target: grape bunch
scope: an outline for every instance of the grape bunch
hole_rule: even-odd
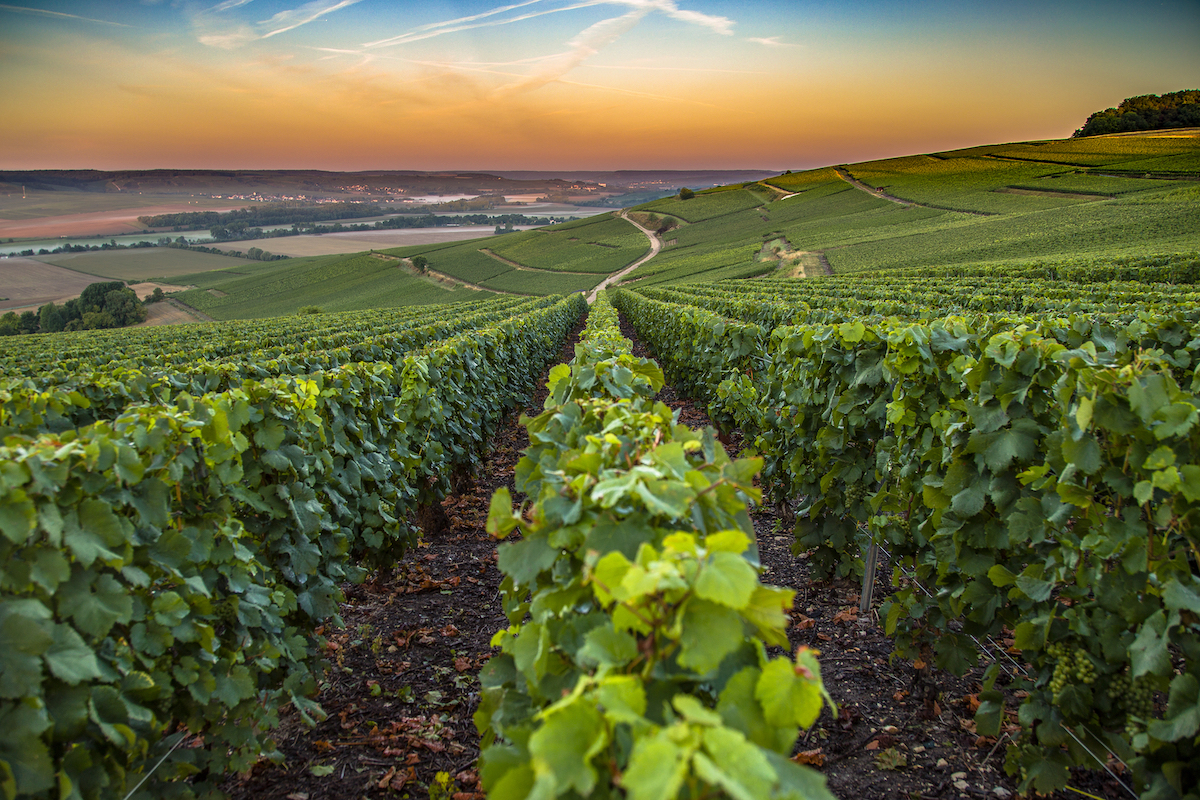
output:
[[[1054,671],[1049,686],[1056,704],[1059,700],[1062,692],[1070,683],[1092,685],[1096,679],[1095,665],[1087,651],[1079,648],[1072,648],[1060,642],[1048,644],[1045,653],[1056,661]]]
[[[846,507],[851,507],[862,501],[865,497],[867,492],[866,487],[863,483],[859,482],[847,486],[844,493]]]
[[[1132,680],[1126,671],[1112,678],[1108,690],[1109,696],[1125,710],[1127,717],[1125,732],[1131,738],[1144,729],[1144,722],[1152,717],[1154,710],[1154,691],[1151,681],[1145,678]]]

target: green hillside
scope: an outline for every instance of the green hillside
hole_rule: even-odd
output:
[[[899,269],[1109,262],[1200,251],[1200,129],[993,145],[787,173],[764,181],[703,190],[687,201],[673,195],[630,209],[631,218],[660,232],[663,250],[624,280],[646,285],[771,276],[789,278]],[[500,293],[543,295],[588,291],[604,278],[632,264],[648,252],[648,238],[627,219],[607,214],[564,224],[473,240],[393,248],[377,254],[300,258],[172,277],[197,288],[180,295],[181,300],[216,318],[231,319],[292,313],[309,304],[332,311],[449,302],[481,296],[463,283]],[[419,255],[427,261],[430,276],[414,275],[409,260]]]
[[[426,257],[430,270],[492,290],[525,294],[555,294],[589,290],[604,277],[631,264],[646,253],[650,247],[646,237],[627,221],[606,214],[549,227],[468,241],[434,245],[417,245],[391,249],[383,252],[403,258]]]
[[[1120,258],[1200,250],[1200,130],[1189,129],[1162,133],[998,145],[791,173],[759,183],[704,191],[686,202],[673,197],[639,206],[639,210],[676,216],[687,223],[665,235],[668,244],[660,255],[633,273],[627,280],[658,283],[745,277],[823,259],[835,274],[890,268]]]
[[[367,254],[358,254],[289,259],[271,262],[253,262],[226,269],[176,276],[176,282],[197,287],[172,296],[217,320],[244,319],[294,314],[303,307],[315,305],[326,311],[346,311],[456,302],[493,296],[488,293],[442,284],[434,280],[410,274],[396,259]]]

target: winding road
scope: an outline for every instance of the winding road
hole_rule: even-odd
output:
[[[619,216],[636,227],[646,235],[650,242],[651,251],[627,267],[608,276],[596,286],[586,298],[586,302],[590,305],[594,303],[600,291],[604,291],[609,284],[619,280],[650,260],[659,253],[662,247],[662,242],[654,232],[628,217],[626,209],[622,209]]]

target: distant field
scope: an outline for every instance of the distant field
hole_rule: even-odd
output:
[[[647,238],[630,222],[604,215],[524,232],[489,237],[456,244],[440,244],[389,249],[387,253],[408,259],[419,254],[428,260],[430,268],[460,280],[481,285],[491,289],[527,294],[553,294],[590,289],[605,276],[630,264],[648,250]],[[499,258],[480,252],[485,248],[494,252]]]
[[[700,192],[691,199],[683,200],[673,197],[651,202],[640,207],[644,210],[659,212],[677,216],[689,222],[699,222],[755,208],[765,203],[766,192],[762,197],[740,187],[724,188]]]
[[[35,260],[100,277],[134,282],[161,278],[173,280],[182,275],[258,263],[251,260],[165,247],[57,254],[33,257]]]
[[[832,167],[786,174],[765,180],[762,182],[790,193],[802,192],[820,185],[840,180]]]
[[[257,247],[272,253],[298,257],[352,253],[411,245],[425,245],[446,242],[455,242],[494,235],[494,227],[470,226],[455,228],[424,228],[350,232],[315,235],[292,236],[266,239],[230,242],[217,245],[223,249],[245,251],[252,247]]]
[[[896,267],[923,266],[1083,256],[1135,256],[1156,253],[1185,252],[1200,249],[1200,186],[1170,187],[1130,198],[1089,203],[1033,214],[979,218],[969,224],[923,230],[893,229],[888,236],[882,231],[872,240],[826,250],[826,254],[835,271],[845,272]]]
[[[482,284],[487,288],[523,294],[545,295],[550,294],[565,294],[588,291],[604,278],[600,275],[591,276],[587,275],[557,274],[548,272],[518,271],[513,270],[486,281]]]
[[[1095,200],[1086,193],[1038,194],[1019,191],[1044,186],[1046,192],[1060,191],[1092,181],[1093,191],[1104,194],[1104,181],[1121,181],[1104,174],[1110,170],[1118,174],[1143,173],[1200,177],[1200,133],[1182,132],[1174,137],[1105,137],[987,146],[958,151],[884,160],[849,166],[851,174],[873,187],[882,187],[888,194],[933,207],[992,214],[1032,213]],[[1130,182],[1108,184],[1116,195],[1163,187],[1163,181],[1151,184]]]
[[[455,302],[491,295],[461,287],[452,289],[429,279],[409,275],[392,259],[383,259],[367,255],[330,256],[267,262],[256,262],[231,270],[201,273],[178,278],[201,287],[174,296],[188,305],[217,319],[259,318],[295,313],[304,306],[315,305],[326,311],[346,311],[376,308]]]
[[[0,220],[25,220],[44,217],[134,210],[132,218],[147,212],[136,210],[165,206],[177,207],[182,211],[211,210],[245,207],[248,202],[181,195],[109,193],[74,191],[49,191],[27,190],[23,198],[21,185],[0,184]]]
[[[11,257],[0,259],[0,297],[7,298],[0,301],[0,311],[28,306],[28,311],[48,302],[58,302],[78,296],[87,285],[97,282],[96,277],[65,269],[30,258]]]
[[[647,252],[649,246],[645,235],[626,220],[605,216],[597,216],[587,220],[544,228],[522,234],[516,234],[497,237],[487,246],[499,255],[514,262],[533,269],[600,274],[609,274],[631,264]]]
[[[42,192],[22,203],[19,192],[15,195],[0,195],[0,239],[32,239],[139,233],[148,230],[137,220],[137,216],[189,211],[212,210],[223,211],[244,207],[246,202],[200,198],[191,200],[174,197],[162,197],[97,194],[82,192]]]
[[[502,274],[513,271],[513,268],[481,252],[478,248],[479,242],[473,242],[469,245],[433,252],[426,255],[430,268],[467,282],[479,284]]]

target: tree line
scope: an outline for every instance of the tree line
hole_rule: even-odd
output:
[[[1127,98],[1116,107],[1096,112],[1089,116],[1084,125],[1073,133],[1073,138],[1118,133],[1200,126],[1200,90],[1185,90],[1160,95],[1144,95]]]
[[[206,211],[173,213],[138,217],[139,222],[153,228],[171,227],[180,230],[191,230],[207,228],[217,225],[229,225],[242,222],[242,227],[252,227],[264,225],[281,225],[378,216],[389,212],[377,205],[365,203],[293,204],[287,203],[272,204],[251,206],[226,212]]]
[[[264,229],[260,227],[251,227],[241,221],[214,226],[209,229],[214,241],[230,241],[359,231],[442,227],[456,227],[464,225],[494,225],[499,229],[511,230],[514,225],[543,225],[549,222],[563,222],[574,218],[564,217],[539,218],[516,214],[493,215],[475,214],[448,216],[427,214],[418,216],[396,216],[370,223],[344,225],[338,221],[328,226],[311,223],[293,223],[291,228]]]
[[[0,319],[0,336],[123,327],[143,322],[147,316],[147,309],[133,290],[120,281],[93,283],[86,287],[78,298],[72,299],[59,306],[52,302],[39,307],[37,312],[27,311],[19,315],[13,311],[5,313]],[[156,289],[155,296],[148,301],[163,299],[162,289]]]

